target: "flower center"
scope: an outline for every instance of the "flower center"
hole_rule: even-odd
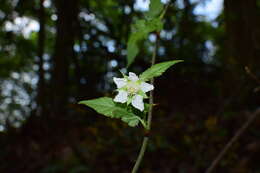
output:
[[[138,92],[140,90],[140,86],[135,82],[129,82],[127,86],[127,90],[130,94],[134,94]]]

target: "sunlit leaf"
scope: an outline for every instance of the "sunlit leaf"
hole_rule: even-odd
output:
[[[140,75],[140,79],[145,81],[149,80],[154,77],[157,77],[161,75],[169,68],[173,65],[180,62],[183,62],[183,60],[171,60],[173,61],[169,61],[156,64],[149,68]]]
[[[122,121],[128,124],[129,126],[134,127],[138,125],[139,123],[139,118],[136,116],[124,116],[123,118],[122,116]]]
[[[132,64],[135,58],[139,52],[139,46],[138,44],[142,41],[147,38],[149,33],[156,31],[160,31],[163,27],[163,25],[162,21],[158,18],[153,18],[155,19],[147,20],[139,20],[135,23],[133,27],[133,31],[129,38],[127,45],[127,54],[128,66]]]
[[[161,2],[161,0],[150,0],[149,10],[146,14],[146,16],[151,18],[158,17],[161,13],[164,7],[164,6]]]
[[[113,113],[116,107],[116,106],[112,99],[107,97],[102,97],[100,98],[89,100],[80,101],[79,104],[82,104],[90,107],[99,113],[106,116],[113,118],[120,118],[117,116],[118,115]]]
[[[127,123],[129,126],[133,127],[138,125],[139,123],[140,118],[133,113],[128,111],[128,110],[119,106],[114,102],[113,102],[112,98],[104,97],[99,98],[90,100],[85,100],[78,103],[81,104],[82,104],[90,107],[96,111],[97,112],[108,117],[115,118],[121,118],[123,122]]]

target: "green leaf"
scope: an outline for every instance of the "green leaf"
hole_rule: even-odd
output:
[[[169,68],[173,65],[180,62],[183,62],[183,60],[171,60],[173,61],[169,61],[161,63],[156,64],[149,68],[140,75],[140,80],[146,81],[151,79],[151,78],[160,76],[163,73]]]
[[[147,33],[147,34],[154,31],[159,31],[163,28],[163,24],[160,18],[155,18],[147,20],[140,19],[142,20],[137,20],[136,22],[133,26],[134,33],[135,32],[140,32],[142,34]]]
[[[115,118],[121,118],[122,121],[127,123],[129,126],[133,127],[138,125],[139,123],[140,120],[144,126],[145,123],[138,117],[138,116],[133,113],[128,111],[128,110],[117,105],[112,99],[112,98],[105,97],[101,97],[96,99],[80,101],[79,104],[82,104],[88,106],[92,108],[97,112],[108,117]]]
[[[146,35],[142,35],[141,32],[136,32],[131,34],[127,44],[127,57],[128,63],[127,61],[128,65],[126,66],[128,66],[133,63],[133,62],[135,58],[139,52],[139,48],[138,43],[145,38],[142,38],[145,36],[146,38]]]
[[[139,20],[135,23],[133,27],[133,31],[130,36],[127,45],[127,55],[128,65],[126,66],[130,66],[133,62],[135,58],[139,52],[139,43],[148,37],[148,35],[150,32],[159,31],[163,28],[163,24],[161,20],[162,19],[156,18],[149,20]]]
[[[119,118],[117,113],[116,115],[114,112],[117,107],[111,98],[105,97],[101,97],[101,98],[89,100],[80,101],[79,104],[82,104],[88,106],[92,108],[99,113],[104,115],[108,117],[115,118]],[[121,109],[123,108],[118,107]]]
[[[122,116],[122,121],[128,124],[129,126],[134,127],[138,125],[139,123],[139,117],[135,116],[124,116],[123,118]]]
[[[164,6],[161,2],[161,0],[150,0],[149,10],[146,14],[147,17],[151,18],[158,17],[161,13],[163,10]]]

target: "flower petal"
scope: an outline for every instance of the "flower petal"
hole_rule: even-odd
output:
[[[135,95],[131,103],[132,103],[133,106],[141,111],[145,110],[144,109],[143,97],[140,95]]]
[[[115,102],[126,103],[127,102],[127,98],[128,94],[127,92],[123,90],[119,90],[119,92],[114,99]]]
[[[131,72],[129,72],[129,78],[128,76],[129,80],[130,80],[134,82],[140,79],[138,77],[135,73]]]
[[[147,92],[153,90],[154,88],[154,86],[148,83],[144,82],[142,82],[141,85],[141,89],[143,92]]]
[[[117,86],[117,88],[121,88],[125,86],[127,84],[127,80],[124,78],[118,78],[114,77],[113,80]]]

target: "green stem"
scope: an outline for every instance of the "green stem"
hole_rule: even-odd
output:
[[[149,136],[145,136],[143,140],[142,146],[139,153],[138,157],[132,170],[132,173],[137,173],[138,169],[139,169],[141,161],[143,160],[144,154],[146,150],[148,141],[149,140]],[[149,102],[150,106],[148,114],[147,123],[147,129],[146,129],[148,133],[146,134],[149,134],[149,132],[151,129],[152,116],[153,110],[153,89],[150,93],[150,97]],[[158,34],[157,34],[155,46],[152,57],[151,66],[153,66],[155,64],[157,51],[158,47]],[[151,82],[151,84],[154,85],[154,80],[152,77]]]
[[[145,151],[147,147],[147,142],[148,144],[149,137],[144,137],[141,149],[139,153],[138,157],[134,166],[132,170],[132,173],[137,173],[138,170],[141,162],[143,158]]]
[[[148,131],[150,131],[151,127],[152,118],[153,110],[153,104],[154,100],[153,96],[154,94],[153,89],[150,93],[150,95],[149,102],[150,106],[148,114],[147,127],[148,125]],[[156,37],[156,41],[155,46],[152,57],[151,66],[153,66],[155,64],[157,52],[158,46],[158,34],[160,33],[157,33]],[[154,78],[152,78],[150,83],[153,85],[154,85]]]

